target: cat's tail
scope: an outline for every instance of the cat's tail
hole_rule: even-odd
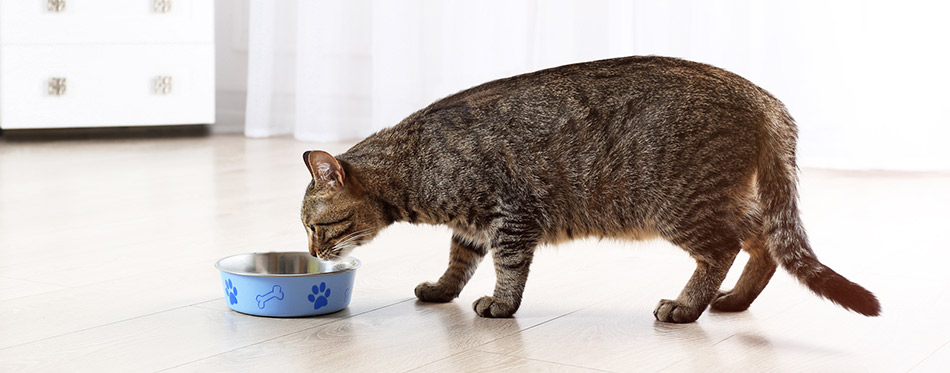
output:
[[[810,246],[798,212],[797,203],[797,167],[795,163],[795,144],[797,132],[793,119],[779,103],[771,121],[767,126],[758,161],[757,181],[759,202],[762,212],[766,246],[775,260],[785,269],[816,294],[845,308],[867,316],[878,316],[881,311],[879,302],[872,293],[859,285],[848,280],[819,261]]]

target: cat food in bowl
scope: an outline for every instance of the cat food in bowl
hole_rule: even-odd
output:
[[[243,254],[226,257],[218,261],[215,266],[221,273],[226,302],[231,309],[243,313],[255,315],[277,317],[294,317],[318,315],[335,312],[347,307],[350,301],[355,277],[355,271],[361,264],[360,260],[350,257],[331,262],[323,261],[304,252],[272,252]]]

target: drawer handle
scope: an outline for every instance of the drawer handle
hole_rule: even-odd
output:
[[[48,0],[48,11],[51,12],[63,12],[65,9],[66,4],[66,0]]]
[[[48,94],[55,96],[63,96],[66,92],[66,78],[62,77],[53,77],[49,79],[48,86]]]
[[[171,83],[172,85],[172,76],[158,76],[155,79],[154,88],[155,94],[161,94],[166,95],[170,93],[172,88]]]
[[[171,11],[171,0],[154,0],[153,4],[154,10],[155,12],[162,13],[167,13]]]

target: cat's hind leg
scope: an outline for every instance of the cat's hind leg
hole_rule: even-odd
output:
[[[703,222],[693,222],[694,225],[682,230],[674,237],[670,237],[670,241],[686,250],[696,260],[697,266],[690,280],[675,300],[662,299],[653,312],[656,319],[663,322],[686,323],[695,321],[718,294],[720,286],[740,249],[740,239],[736,227],[726,221],[707,220]]]
[[[750,257],[736,285],[732,290],[720,292],[711,304],[711,308],[718,311],[735,312],[746,310],[757,297],[768,283],[775,272],[777,265],[764,245],[764,239],[760,232],[743,241],[742,245],[744,250],[749,253]]]
[[[451,301],[456,298],[475,272],[477,267],[487,252],[487,247],[483,244],[472,241],[453,233],[451,245],[449,265],[447,269],[437,282],[425,282],[418,285],[415,289],[415,295],[420,301],[442,303]]]

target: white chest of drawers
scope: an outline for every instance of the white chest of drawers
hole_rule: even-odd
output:
[[[214,19],[214,0],[0,0],[0,129],[192,124],[210,124],[215,120]]]

